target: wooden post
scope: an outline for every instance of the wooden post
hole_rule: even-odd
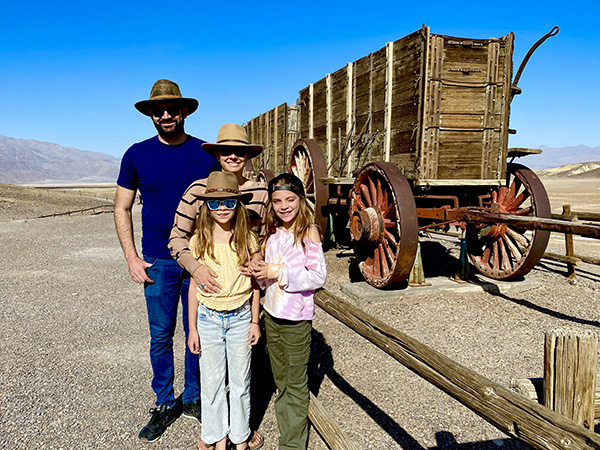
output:
[[[594,430],[594,413],[596,378],[598,359],[598,339],[592,331],[569,328],[565,328],[547,331],[545,337],[544,368],[544,405],[590,430]]]
[[[566,256],[570,257],[574,257],[574,252],[573,235],[570,233],[565,233]],[[563,205],[563,219],[573,221],[577,219],[571,213],[571,209],[570,205]],[[567,263],[567,274],[568,278],[576,278],[575,264]]]
[[[535,402],[542,404],[543,402],[543,378],[524,378],[522,379],[511,379],[509,382],[509,387],[513,390]],[[595,419],[600,419],[600,379],[597,378],[595,387],[594,416]]]

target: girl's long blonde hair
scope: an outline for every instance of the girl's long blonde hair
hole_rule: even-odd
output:
[[[279,186],[292,186],[289,173],[284,176],[280,176],[273,180],[275,182],[270,186],[269,193],[269,201],[267,205],[264,222],[265,226],[265,235],[261,244],[261,255],[265,255],[266,244],[270,236],[275,234],[277,228],[283,225],[282,221],[275,213],[271,199],[272,191],[272,187]],[[308,237],[311,226],[315,226],[313,217],[304,195],[299,195],[294,188],[289,190],[299,196],[299,210],[294,222],[294,240],[295,244],[300,244],[304,249],[305,245],[305,241]]]
[[[236,254],[238,259],[238,264],[242,266],[248,263],[253,252],[252,243],[257,241],[256,234],[250,229],[248,212],[244,204],[238,200],[231,226],[232,233],[229,241],[229,245]],[[196,229],[194,233],[197,237],[196,244],[194,250],[200,260],[204,260],[208,257],[216,261],[214,253],[214,247],[213,228],[215,223],[205,200],[200,209],[196,224]]]

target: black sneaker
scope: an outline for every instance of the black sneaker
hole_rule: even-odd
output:
[[[141,430],[138,437],[141,441],[148,442],[155,442],[177,418],[181,415],[182,411],[181,404],[177,403],[172,407],[165,405],[150,409],[151,418],[147,425]]]
[[[182,415],[187,418],[192,419],[197,419],[201,424],[201,403],[200,399],[196,400],[196,401],[183,404],[183,411]]]

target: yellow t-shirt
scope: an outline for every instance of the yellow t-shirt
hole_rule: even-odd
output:
[[[196,294],[197,300],[208,308],[219,311],[229,311],[234,310],[242,306],[252,296],[252,290],[251,277],[242,275],[239,270],[237,255],[228,243],[214,243],[214,249],[215,261],[209,257],[205,259],[199,259],[196,249],[196,244],[198,239],[198,235],[194,234],[190,240],[189,245],[193,256],[209,267],[218,274],[217,281],[222,287],[220,292],[216,294],[204,292],[198,287]],[[250,245],[252,252],[258,252],[258,243],[255,235],[251,232],[250,237],[251,240]]]

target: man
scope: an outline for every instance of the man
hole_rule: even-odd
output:
[[[168,80],[158,80],[152,87],[150,99],[134,104],[137,110],[152,119],[158,135],[130,147],[123,156],[117,184],[114,211],[116,229],[133,281],[144,284],[151,340],[150,345],[150,358],[153,372],[152,387],[156,395],[156,407],[151,410],[151,419],[139,434],[140,440],[150,442],[156,441],[180,415],[200,420],[198,357],[190,352],[186,344],[184,392],[180,398],[175,398],[173,384],[174,378],[173,343],[178,305],[181,298],[183,322],[187,343],[188,327],[188,298],[189,276],[171,257],[167,246],[175,212],[182,195],[192,181],[206,176],[213,170],[220,170],[219,162],[200,147],[203,141],[186,134],[184,128],[185,119],[197,109],[199,101],[189,98],[183,98],[177,84]],[[144,200],[142,211],[142,258],[137,252],[134,239],[132,216],[132,206],[138,189]]]

